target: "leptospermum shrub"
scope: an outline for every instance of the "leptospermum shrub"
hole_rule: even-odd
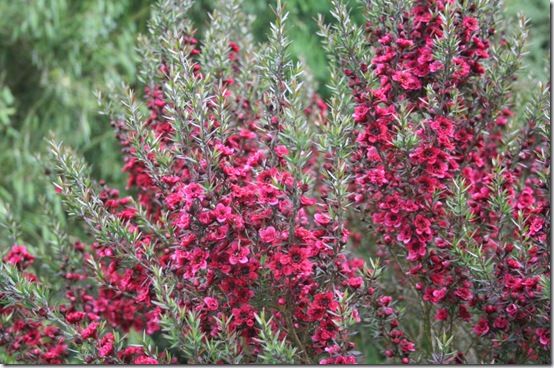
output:
[[[349,234],[344,225],[343,210],[332,202],[318,202],[310,193],[314,126],[324,119],[326,107],[304,82],[301,68],[288,60],[283,8],[278,5],[269,45],[256,51],[246,31],[251,20],[239,13],[238,2],[222,2],[212,17],[211,26],[200,45],[185,15],[190,2],[162,1],[150,23],[151,36],[141,39],[145,100],[141,102],[131,93],[106,105],[126,155],[124,170],[129,172],[129,189],[134,189],[135,197],[120,197],[117,190],[91,182],[82,161],[52,141],[56,186],[69,214],[83,220],[94,241],[89,245],[74,243],[55,276],[64,278],[65,289],[57,291],[32,271],[41,265],[23,246],[15,245],[4,258],[2,288],[5,319],[2,344],[18,361],[109,363],[356,363],[358,354],[351,338],[362,318],[371,320],[373,332],[382,336],[397,358],[407,360],[414,347],[399,328],[390,296],[379,294],[375,278],[379,270],[348,254],[345,248]],[[122,336],[133,330],[143,334],[136,346]],[[53,305],[54,295],[64,301]],[[346,202],[346,191],[339,196]]]
[[[198,42],[186,14],[191,2],[163,0],[154,10],[147,37],[140,38],[144,99],[123,88],[102,100],[124,151],[130,197],[89,177],[83,160],[54,140],[51,144],[54,183],[68,213],[84,224],[91,239],[78,241],[55,227],[51,254],[40,256],[19,242],[16,226],[9,226],[13,246],[5,253],[0,274],[2,355],[9,361],[55,363],[367,363],[365,341],[376,346],[388,362],[446,363],[451,362],[548,362],[550,352],[548,214],[548,89],[540,91],[520,120],[511,115],[513,83],[524,41],[501,30],[495,1],[462,2],[426,1],[369,1],[366,28],[355,27],[342,3],[335,3],[336,25],[320,25],[331,63],[331,100],[326,104],[315,93],[301,66],[288,58],[284,23],[287,15],[278,3],[268,45],[254,45],[248,31],[251,20],[240,12],[240,1],[222,1],[211,16],[211,26]],[[354,253],[376,255],[365,261]]]
[[[392,278],[402,286],[396,292],[405,297],[413,312],[405,315],[406,322],[421,319],[414,332],[421,336],[416,342],[424,358],[433,363],[464,362],[546,362],[550,360],[550,207],[549,194],[550,146],[549,89],[539,84],[522,114],[515,115],[514,81],[520,69],[526,35],[524,22],[518,27],[512,27],[502,20],[497,1],[369,1],[367,22],[363,30],[352,26],[346,8],[338,6],[339,27],[324,29],[324,35],[332,49],[338,50],[338,64],[346,76],[355,101],[356,148],[351,157],[352,198],[361,213],[354,214],[356,221],[369,224],[371,243],[396,275]]]

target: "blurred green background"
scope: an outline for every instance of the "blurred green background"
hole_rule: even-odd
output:
[[[37,156],[45,151],[45,139],[50,131],[84,155],[92,167],[94,177],[106,179],[114,187],[124,188],[125,177],[121,172],[119,150],[107,119],[99,115],[95,92],[105,90],[109,81],[124,81],[132,86],[136,84],[136,63],[139,59],[134,47],[137,34],[145,31],[152,0],[85,0],[0,0],[0,201],[9,205],[22,229],[23,239],[31,243],[40,242],[46,230],[43,219],[44,206],[57,206],[51,186],[47,182],[43,166]],[[320,12],[330,21],[330,0],[283,0],[290,15],[288,26],[293,56],[305,60],[320,88],[322,95],[326,95],[325,85],[328,74],[325,55],[319,42],[314,18]],[[546,80],[550,77],[547,69],[549,50],[549,3],[545,0],[507,0],[507,14],[513,17],[518,11],[530,18],[530,38],[527,73],[537,79]],[[245,0],[245,11],[256,16],[253,31],[259,42],[266,38],[269,23],[273,18],[270,6],[274,1],[258,0]],[[198,0],[190,16],[199,30],[205,27],[213,1]],[[362,11],[356,11],[356,21],[362,22]],[[58,207],[56,212],[63,217]]]

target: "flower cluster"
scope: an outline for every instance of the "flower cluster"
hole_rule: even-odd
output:
[[[81,164],[54,144],[53,155],[56,162],[57,188],[69,211],[84,219],[94,240],[89,248],[80,243],[81,268],[66,273],[66,278],[75,282],[64,295],[67,301],[55,310],[63,324],[79,334],[70,340],[86,363],[139,363],[179,361],[190,362],[257,362],[256,357],[276,354],[267,345],[272,334],[288,352],[285,362],[356,363],[351,335],[363,309],[374,306],[364,302],[374,297],[376,285],[363,261],[349,255],[345,248],[349,235],[341,219],[330,215],[331,207],[311,196],[303,176],[315,163],[307,157],[314,148],[291,140],[290,130],[301,136],[301,126],[294,125],[298,120],[320,118],[327,107],[317,96],[300,87],[293,92],[307,97],[307,104],[289,102],[299,96],[281,88],[284,83],[299,83],[286,56],[287,43],[282,32],[283,9],[278,7],[278,21],[273,33],[274,50],[266,55],[252,55],[247,39],[234,39],[242,26],[216,20],[231,16],[236,9],[232,6],[213,13],[212,31],[227,37],[213,41],[209,32],[202,48],[182,19],[166,19],[166,10],[160,10],[152,25],[154,31],[158,20],[168,25],[165,36],[173,42],[172,46],[152,45],[154,57],[146,61],[147,75],[144,107],[131,95],[120,110],[109,110],[125,155],[124,171],[129,173],[128,189],[135,191],[136,197],[121,197],[118,191],[101,182],[99,187],[83,180]],[[384,324],[385,337],[402,346],[397,352],[388,351],[386,355],[406,357],[415,349],[395,322],[389,296],[374,303],[379,310],[374,318]],[[149,340],[165,339],[172,346],[167,353],[156,354],[141,347],[127,346],[115,332],[143,331]],[[23,267],[34,259],[22,248],[14,247],[5,260]],[[265,66],[264,82],[256,84],[257,74],[248,72],[257,59]],[[222,343],[229,352],[228,356],[217,349]],[[275,53],[283,55],[279,64],[274,64]],[[276,83],[264,94],[265,83]],[[266,313],[272,316],[270,321],[259,320]],[[267,362],[280,362],[284,357],[274,357]],[[279,81],[272,81],[274,70]],[[79,201],[87,196],[88,204]]]
[[[19,360],[28,361],[34,361],[39,360],[49,364],[61,364],[67,353],[67,345],[60,329],[55,326],[43,324],[30,318],[29,314],[24,312],[18,315],[19,309],[14,306],[1,305],[0,308],[0,314],[4,316],[11,315],[13,316],[9,324],[5,323],[0,324],[0,330],[2,333],[1,345],[4,346],[9,354],[18,357]],[[19,245],[13,245],[3,260],[7,264],[14,266],[18,271],[23,272],[21,276],[30,282],[36,282],[36,275],[25,270],[33,264],[35,257],[31,255],[25,246]],[[40,313],[45,314],[45,310],[39,310]]]
[[[429,355],[433,352],[431,312],[438,332],[454,333],[458,321],[470,324],[470,328],[484,346],[477,352],[487,359],[515,362],[519,353],[534,362],[549,354],[549,305],[541,280],[550,277],[547,235],[549,231],[548,160],[540,159],[548,149],[548,135],[539,133],[545,120],[538,117],[546,108],[539,104],[525,122],[529,127],[515,128],[521,139],[514,152],[506,143],[514,132],[509,123],[513,115],[508,80],[513,79],[522,51],[521,35],[511,37],[489,17],[491,5],[437,0],[433,1],[417,1],[403,9],[393,22],[386,21],[387,14],[377,14],[366,24],[365,33],[369,63],[359,62],[358,70],[352,69],[346,54],[342,64],[355,100],[353,119],[357,123],[356,150],[352,157],[353,199],[370,220],[380,255],[393,263],[390,267],[400,267],[400,277],[411,284],[423,302]],[[461,359],[465,347],[459,344],[456,359]]]
[[[523,37],[497,28],[498,15],[491,2],[432,0],[375,1],[369,9],[366,27],[356,27],[343,4],[335,1],[335,26],[320,25],[332,62],[331,100],[324,102],[288,56],[284,9],[279,1],[268,44],[258,47],[244,31],[250,25],[237,0],[221,2],[211,15],[211,25],[199,41],[187,16],[191,1],[162,0],[153,11],[149,37],[141,38],[144,100],[126,88],[115,90],[105,106],[122,148],[128,195],[88,176],[84,161],[52,141],[52,176],[67,213],[84,223],[88,239],[82,242],[57,234],[59,270],[37,267],[37,260],[56,258],[14,244],[0,263],[0,345],[14,361],[50,363],[82,362],[107,364],[206,363],[278,364],[302,363],[347,364],[363,362],[368,337],[384,361],[438,363],[547,361],[550,351],[549,246],[548,130],[545,117],[547,89],[530,102],[519,127],[516,123],[519,112],[510,89],[522,54]]]

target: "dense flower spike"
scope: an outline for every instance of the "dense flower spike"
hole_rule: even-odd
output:
[[[400,1],[397,7],[382,1],[367,8],[370,16],[364,31],[365,45],[357,45],[358,53],[344,46],[340,61],[355,101],[353,119],[357,123],[356,150],[352,155],[353,199],[371,223],[379,254],[402,273],[397,276],[412,285],[423,301],[425,349],[432,362],[446,362],[447,357],[437,358],[439,349],[432,336],[453,336],[451,357],[503,362],[532,361],[542,362],[550,356],[550,345],[539,342],[541,334],[550,324],[550,304],[544,281],[550,278],[548,236],[550,226],[549,199],[549,123],[547,101],[549,90],[539,86],[536,99],[521,123],[514,119],[510,87],[518,69],[525,36],[524,29],[511,34],[502,27],[494,1]],[[457,337],[471,329],[478,338],[472,350]],[[340,28],[336,28],[336,37],[346,37]],[[344,8],[338,5],[339,22]],[[517,142],[510,142],[513,136],[519,137]]]

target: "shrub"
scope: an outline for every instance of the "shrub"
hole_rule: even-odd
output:
[[[375,279],[379,270],[365,266],[363,261],[349,256],[344,247],[348,239],[341,208],[317,201],[309,193],[313,131],[314,124],[323,118],[325,106],[303,82],[301,68],[289,61],[283,23],[287,16],[279,5],[269,45],[256,53],[250,37],[243,33],[250,21],[238,12],[238,2],[223,2],[214,13],[201,50],[185,15],[190,3],[161,2],[150,23],[150,37],[141,39],[146,102],[141,105],[130,91],[120,107],[106,104],[106,112],[111,115],[126,158],[124,169],[129,172],[129,188],[134,188],[137,197],[120,197],[118,191],[92,182],[82,161],[52,142],[56,187],[69,214],[82,219],[94,240],[90,247],[60,239],[66,253],[59,270],[66,286],[64,302],[52,306],[45,289],[51,283],[26,270],[35,260],[23,246],[15,245],[4,258],[2,290],[10,324],[5,325],[7,351],[19,360],[36,359],[51,364],[73,359],[88,363],[196,362],[261,363],[356,362],[356,355],[349,337],[362,316],[390,334],[391,354],[405,359],[414,348],[398,327],[390,297],[379,293]],[[128,345],[120,334],[132,330],[145,333],[143,347]],[[345,201],[345,192],[337,192],[337,204]],[[345,118],[337,110],[336,121]]]
[[[548,89],[543,87],[519,121],[512,112],[512,86],[523,51],[524,33],[506,31],[493,1],[376,1],[369,3],[366,27],[356,26],[342,2],[334,2],[335,25],[319,24],[330,62],[330,102],[322,101],[303,72],[303,65],[291,62],[285,29],[286,13],[279,1],[267,44],[257,45],[248,31],[253,20],[240,12],[240,0],[218,2],[200,43],[187,16],[193,1],[162,0],[153,10],[148,35],[139,38],[143,100],[125,85],[99,97],[122,146],[129,196],[101,181],[95,182],[82,158],[52,138],[49,171],[67,213],[85,226],[88,237],[79,238],[67,233],[54,217],[48,219],[52,232],[36,253],[22,245],[16,222],[6,214],[4,223],[12,245],[0,264],[1,323],[3,355],[6,361],[52,363],[319,363],[354,363],[368,360],[362,342],[371,337],[388,362],[546,362],[549,358],[549,251],[546,242],[549,229],[548,170]],[[375,257],[358,258],[351,250]]]
[[[474,361],[512,363],[524,361],[546,362],[550,355],[550,299],[547,281],[550,277],[548,235],[550,230],[549,173],[549,88],[538,84],[523,116],[514,116],[514,81],[520,68],[526,36],[525,21],[513,30],[507,28],[494,2],[408,1],[392,3],[384,1],[370,4],[365,29],[336,28],[325,33],[331,48],[339,51],[339,64],[348,78],[355,101],[353,119],[357,123],[356,148],[351,161],[353,200],[361,212],[354,217],[368,220],[378,255],[388,261],[401,286],[397,293],[414,295],[422,307],[414,314],[406,314],[406,321],[423,316],[423,323],[417,327],[424,338],[420,345],[426,358],[435,363]],[[336,16],[344,27],[348,15],[344,8],[340,6]]]

